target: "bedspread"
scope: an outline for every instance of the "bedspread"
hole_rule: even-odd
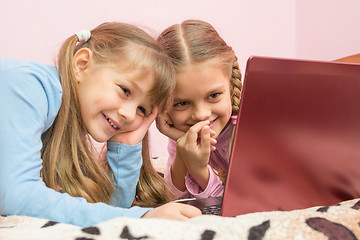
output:
[[[64,240],[71,239],[77,240],[124,239],[132,240],[139,239],[197,239],[202,240],[233,239],[265,240],[276,239],[308,239],[351,240],[360,239],[360,199],[349,200],[333,206],[319,206],[301,210],[262,212],[246,214],[235,217],[225,217],[204,215],[184,221],[180,221],[161,219],[136,219],[121,217],[109,220],[87,228],[82,228],[77,226],[49,221],[45,219],[34,218],[22,216],[0,216],[0,240],[23,240],[60,239]]]

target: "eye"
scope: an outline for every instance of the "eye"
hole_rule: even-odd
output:
[[[137,113],[141,116],[146,116],[147,114],[147,112],[145,108],[141,106],[140,106],[137,108],[139,113]]]
[[[124,87],[120,86],[120,87],[127,97],[128,96],[130,95],[130,90]]]
[[[220,95],[220,93],[214,93],[210,95],[209,94],[209,99],[213,100],[218,98]]]
[[[173,107],[177,107],[178,108],[186,106],[186,105],[189,103],[184,101],[182,102],[178,102],[173,105]]]

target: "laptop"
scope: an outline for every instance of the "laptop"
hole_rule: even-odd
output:
[[[253,56],[248,59],[244,80],[243,89],[234,140],[232,146],[227,177],[225,184],[224,195],[216,204],[221,207],[220,215],[228,217],[254,212],[303,209],[308,207],[333,205],[343,201],[360,197],[360,65],[356,64]],[[199,204],[206,205],[207,198]],[[218,201],[213,198],[209,202]]]

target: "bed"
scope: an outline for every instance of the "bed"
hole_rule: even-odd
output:
[[[319,206],[300,210],[251,213],[234,217],[225,217],[205,215],[193,218],[186,221],[178,221],[162,219],[134,219],[121,217],[109,220],[87,228],[83,228],[72,225],[54,222],[43,219],[20,216],[0,216],[0,239],[5,240],[25,240],[59,239],[63,240],[72,239],[76,240],[105,239],[126,239],[130,240],[141,239],[192,239],[205,240],[228,239],[271,240],[287,239],[348,240],[360,239],[360,199],[354,199],[331,206]]]
[[[318,206],[310,208],[290,211],[277,211],[252,213],[231,217],[224,217],[209,215],[204,215],[184,221],[179,221],[163,219],[137,219],[122,217],[109,220],[90,227],[84,228],[73,225],[55,222],[44,219],[21,216],[0,216],[0,240],[43,240],[54,239],[65,240],[70,239],[74,240],[119,239],[135,240],[140,239],[191,239],[206,240],[229,239],[265,240],[296,239],[308,239],[351,240],[360,239],[360,199],[354,199],[331,206]],[[160,173],[165,170],[166,163],[165,159],[151,159],[154,166]]]

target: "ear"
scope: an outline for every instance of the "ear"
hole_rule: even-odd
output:
[[[80,48],[75,54],[73,60],[73,69],[75,76],[77,82],[79,83],[83,78],[86,71],[92,63],[93,59],[92,51],[88,48]]]

